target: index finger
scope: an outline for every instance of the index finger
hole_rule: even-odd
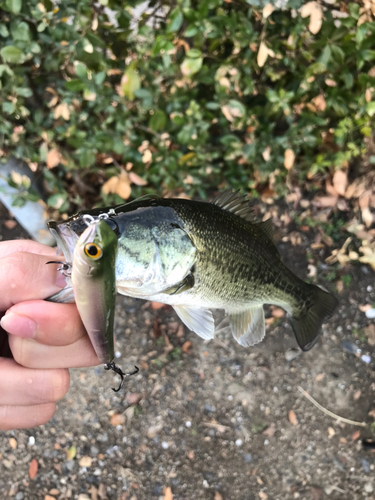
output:
[[[65,286],[65,280],[62,274],[57,270],[56,265],[46,265],[52,256],[26,252],[17,252],[7,255],[0,259],[0,288],[2,292],[0,296],[0,311],[5,311],[18,302],[34,299],[44,299],[56,293]]]
[[[41,244],[32,240],[21,239],[19,240],[12,240],[4,241],[0,242],[0,258],[2,258],[13,253],[20,252],[27,252],[44,255],[56,255],[56,248],[52,248],[46,245]]]

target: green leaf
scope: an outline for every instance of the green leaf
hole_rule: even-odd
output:
[[[375,101],[367,103],[366,109],[369,116],[371,117],[375,115]]]
[[[190,25],[185,31],[184,36],[188,38],[195,36],[198,32],[198,28],[196,26],[192,25]]]
[[[169,17],[169,22],[167,26],[167,33],[171,33],[179,30],[182,24],[183,20],[183,15],[179,7],[175,7],[172,11]]]
[[[195,74],[200,70],[202,66],[203,60],[202,58],[186,58],[183,62],[180,67],[182,72],[184,76],[191,76]]]
[[[10,114],[14,113],[15,110],[15,106],[13,102],[4,101],[2,104],[2,108],[4,112]]]
[[[31,89],[27,87],[18,87],[16,90],[16,94],[20,96],[25,97],[27,98],[32,96],[33,94]]]
[[[21,23],[16,23],[12,24],[11,31],[12,36],[13,40],[15,40],[26,41],[26,42],[30,41],[30,33],[28,24],[25,22],[19,22]]]
[[[14,14],[19,14],[21,10],[22,6],[22,0],[6,0],[6,5],[7,9],[11,11]]]
[[[24,55],[22,51],[18,47],[10,45],[5,47],[4,47],[0,50],[0,54],[5,62],[16,64],[18,64],[22,63],[24,59]]]
[[[0,22],[0,36],[1,36],[5,38],[9,36],[9,32],[7,26],[5,24],[1,24]]]
[[[149,124],[150,128],[156,131],[162,130],[166,127],[167,118],[166,114],[161,110],[156,110],[150,119]]]
[[[202,52],[200,50],[196,49],[191,49],[187,51],[186,55],[190,58],[197,58],[202,56]]]
[[[65,82],[65,86],[67,90],[76,91],[80,91],[85,89],[86,88],[86,84],[80,80],[76,79],[75,79]]]
[[[141,85],[141,81],[139,76],[137,72],[130,66],[125,72],[124,76],[121,83],[121,89],[125,97],[132,101],[134,100],[135,96],[135,92],[139,89]]]

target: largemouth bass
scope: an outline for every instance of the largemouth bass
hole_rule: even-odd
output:
[[[205,339],[213,339],[215,328],[211,309],[224,309],[228,315],[233,336],[242,346],[251,346],[261,341],[265,335],[264,304],[272,304],[282,307],[288,314],[298,343],[302,350],[309,350],[316,341],[322,324],[333,312],[337,304],[336,298],[319,287],[302,281],[282,263],[277,248],[273,243],[271,221],[256,222],[248,199],[230,191],[220,195],[210,203],[179,199],[142,199],[110,209],[99,209],[79,213],[62,223],[51,222],[49,226],[69,263],[77,240],[84,228],[84,214],[88,213],[94,217],[104,213],[109,216],[105,221],[118,237],[118,253],[116,261],[116,284],[118,292],[130,296],[170,304],[187,327]],[[67,289],[56,296],[54,300],[67,300],[70,294],[68,283]]]

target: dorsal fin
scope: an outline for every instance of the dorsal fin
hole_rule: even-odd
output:
[[[273,236],[274,230],[271,217],[268,219],[262,222],[258,223],[260,228],[268,237],[271,241],[273,240]]]
[[[235,191],[229,189],[220,194],[213,199],[211,203],[240,217],[247,221],[252,222],[256,222],[252,207],[248,198],[247,195],[240,195],[239,190]]]

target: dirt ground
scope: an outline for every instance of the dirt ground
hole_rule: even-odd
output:
[[[354,265],[340,272],[345,285],[339,296],[340,304],[335,314],[324,327],[317,345],[306,354],[298,350],[290,325],[285,317],[275,318],[268,307],[269,324],[265,340],[255,347],[246,349],[235,343],[223,322],[214,341],[204,341],[183,327],[171,307],[153,308],[151,303],[119,296],[116,320],[116,347],[119,354],[118,363],[125,371],[139,365],[140,372],[128,379],[122,392],[115,394],[110,388],[118,383],[117,377],[99,367],[73,370],[70,392],[59,404],[55,417],[45,426],[28,430],[0,433],[0,497],[18,500],[88,499],[97,500],[354,500],[358,499],[375,500],[375,451],[364,448],[362,440],[374,438],[375,401],[375,347],[370,345],[364,331],[373,322],[357,306],[375,303],[375,274],[368,266]],[[309,251],[315,236],[314,229],[304,232],[290,224],[281,228],[277,244],[284,262],[301,277],[307,277],[309,258],[317,272],[317,281],[326,285],[327,270],[323,251]],[[343,417],[368,424],[364,428],[340,422],[315,407],[300,391],[300,386],[325,408]],[[4,210],[0,212],[0,238],[4,240],[26,235],[17,227],[10,229],[4,224],[10,217]],[[292,231],[301,235],[293,243],[282,239]],[[218,324],[224,315],[218,312]]]

